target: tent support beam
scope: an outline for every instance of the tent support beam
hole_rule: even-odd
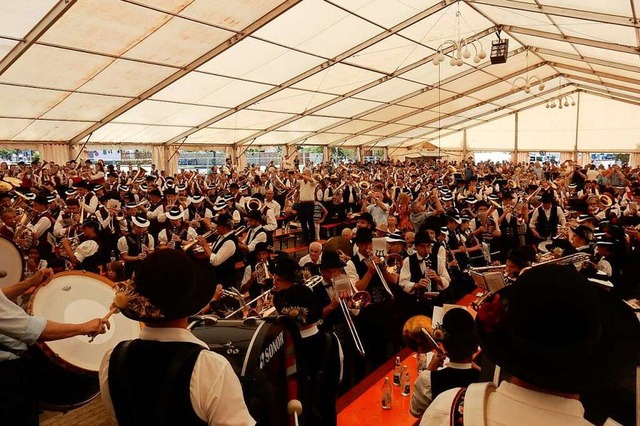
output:
[[[580,91],[577,92],[576,111],[576,123],[575,140],[573,153],[573,157],[574,161],[577,161],[578,155],[579,132],[580,110]]]
[[[612,61],[590,57],[586,57],[575,54],[568,53],[545,48],[541,48],[533,46],[529,46],[531,51],[543,55],[550,55],[572,60],[585,62],[625,71],[640,73],[640,67]],[[548,58],[543,58],[544,60],[548,60]]]
[[[203,128],[211,125],[233,114],[296,84],[307,78],[316,74],[348,58],[401,31],[419,21],[426,18],[456,2],[458,0],[442,0],[441,2],[379,34],[316,66],[294,77],[283,83],[244,102],[239,105],[213,117],[197,126],[182,133],[169,140],[165,144],[174,143],[182,137],[194,133]],[[370,87],[355,89],[341,96],[337,101],[375,86],[420,66],[429,61],[430,56],[407,66],[370,83]],[[473,41],[488,35],[494,31],[493,26],[467,39]],[[234,143],[239,145],[260,135],[260,131]],[[302,113],[282,122],[288,124],[304,116]],[[321,106],[317,106],[311,110],[317,110]],[[290,141],[291,145],[297,141]],[[326,107],[323,103],[322,109]],[[306,115],[312,113],[307,111]]]
[[[415,112],[411,112],[397,118],[398,121],[417,114],[424,111],[443,105],[449,102],[454,101],[502,82],[503,80],[507,80],[541,67],[546,64],[543,62],[504,76],[499,80],[494,80],[446,99],[441,100],[425,107]],[[439,119],[445,119],[449,117],[495,101],[514,93],[510,91],[492,98],[452,112],[442,115]],[[403,129],[369,142],[366,145],[375,143],[382,139],[390,138],[403,133],[411,129],[418,129],[428,125],[439,121],[437,117],[434,119],[425,121],[411,126],[407,129]],[[553,75],[543,79],[543,81],[550,81],[559,75]],[[358,133],[364,134],[373,129],[367,129]],[[348,136],[345,140],[353,136]]]
[[[520,1],[506,0],[463,0],[470,5],[479,5],[492,6],[543,14],[598,22],[616,25],[626,26],[636,28],[640,27],[639,23],[631,20],[627,17],[618,15],[601,13],[554,6],[542,5],[538,3],[528,3]]]
[[[493,114],[507,109],[511,109],[525,102],[529,102],[533,97],[522,99],[486,112],[465,118],[455,123],[452,123],[451,126],[456,126],[472,120],[480,120],[485,116]],[[476,123],[468,126],[464,126],[459,129],[454,130],[445,134],[441,135],[442,138],[458,132],[464,129],[472,128],[486,123],[486,121],[480,123]],[[566,83],[558,87],[550,89],[544,92],[544,94],[554,93],[567,87],[571,87],[576,86],[572,83]],[[496,119],[504,117],[514,113],[514,112],[529,109],[529,106],[523,108],[508,112],[493,118]],[[438,132],[434,130],[418,136],[416,137],[427,137]],[[541,101],[534,104],[535,106],[543,104],[547,102],[546,98],[541,100]],[[419,143],[407,146],[410,148],[414,148],[421,144]],[[578,90],[577,89],[567,93],[563,93],[563,95],[574,93]]]
[[[17,44],[0,62],[0,76],[14,63],[35,43],[45,34],[48,29],[52,26],[75,4],[77,0],[59,0],[57,4],[33,27],[20,43]]]
[[[564,35],[516,26],[505,25],[502,30],[514,33],[553,40],[603,49],[638,55],[640,51],[639,47],[606,42],[579,37]]]
[[[300,2],[302,0],[286,0],[275,8],[243,29],[241,33],[236,34],[218,45],[211,50],[190,63],[152,87],[114,111],[70,140],[68,144],[72,145],[77,143],[89,134],[97,130],[137,105],[141,103],[176,81],[246,38]],[[182,135],[173,142],[180,140],[189,135]]]

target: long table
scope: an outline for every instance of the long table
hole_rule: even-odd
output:
[[[391,410],[383,410],[381,402],[383,379],[388,376],[391,382],[396,356],[399,356],[403,365],[407,364],[411,377],[411,392],[413,392],[413,384],[417,377],[417,361],[414,352],[408,348],[404,348],[380,367],[355,386],[340,398],[337,405],[338,415],[338,426],[411,426],[419,424],[419,419],[414,418],[409,411],[411,396],[402,397],[400,387],[393,386],[393,405]],[[480,290],[476,288],[457,302],[458,305],[468,306],[477,299]]]

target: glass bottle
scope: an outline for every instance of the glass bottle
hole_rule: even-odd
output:
[[[410,395],[411,383],[411,379],[409,370],[407,365],[402,366],[402,378],[401,395],[406,397]]]
[[[385,381],[382,388],[382,408],[386,410],[390,410],[392,408],[393,402],[393,397],[391,385],[388,377],[385,377]]]
[[[401,384],[401,379],[402,369],[401,364],[400,357],[396,357],[393,374],[393,385],[396,386],[400,386]]]

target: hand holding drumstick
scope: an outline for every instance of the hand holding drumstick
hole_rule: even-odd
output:
[[[90,335],[89,343],[93,342],[93,341],[98,334],[102,334],[106,332],[110,327],[109,319],[114,313],[118,313],[121,309],[126,307],[128,303],[128,296],[123,293],[117,293],[109,311],[103,318],[99,319],[100,327],[98,331]]]

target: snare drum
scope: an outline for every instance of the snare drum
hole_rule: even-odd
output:
[[[6,275],[0,279],[0,289],[10,285],[15,284],[22,280],[24,269],[24,259],[20,251],[14,242],[4,237],[0,237],[0,271],[4,271]]]
[[[196,337],[208,344],[209,348],[227,358],[242,385],[245,402],[250,413],[259,425],[288,425],[290,417],[287,411],[288,400],[297,397],[282,391],[287,388],[287,366],[293,367],[295,360],[290,333],[281,325],[274,322],[255,319],[245,320],[220,320],[212,324],[197,321],[191,324],[190,328]],[[286,354],[287,347],[291,347],[291,355],[287,359]]]
[[[138,338],[140,331],[140,324],[119,314],[115,314],[109,318],[111,326],[107,333],[96,336],[93,342],[89,343],[89,336],[78,336],[56,341],[37,343],[30,351],[30,355],[35,362],[38,399],[45,408],[52,410],[66,411],[88,402],[99,394],[98,370],[104,354],[122,341]],[[55,275],[48,284],[37,289],[27,307],[27,313],[62,323],[82,323],[92,319],[102,317],[107,314],[114,299],[113,282],[95,273],[79,271],[67,271]]]

